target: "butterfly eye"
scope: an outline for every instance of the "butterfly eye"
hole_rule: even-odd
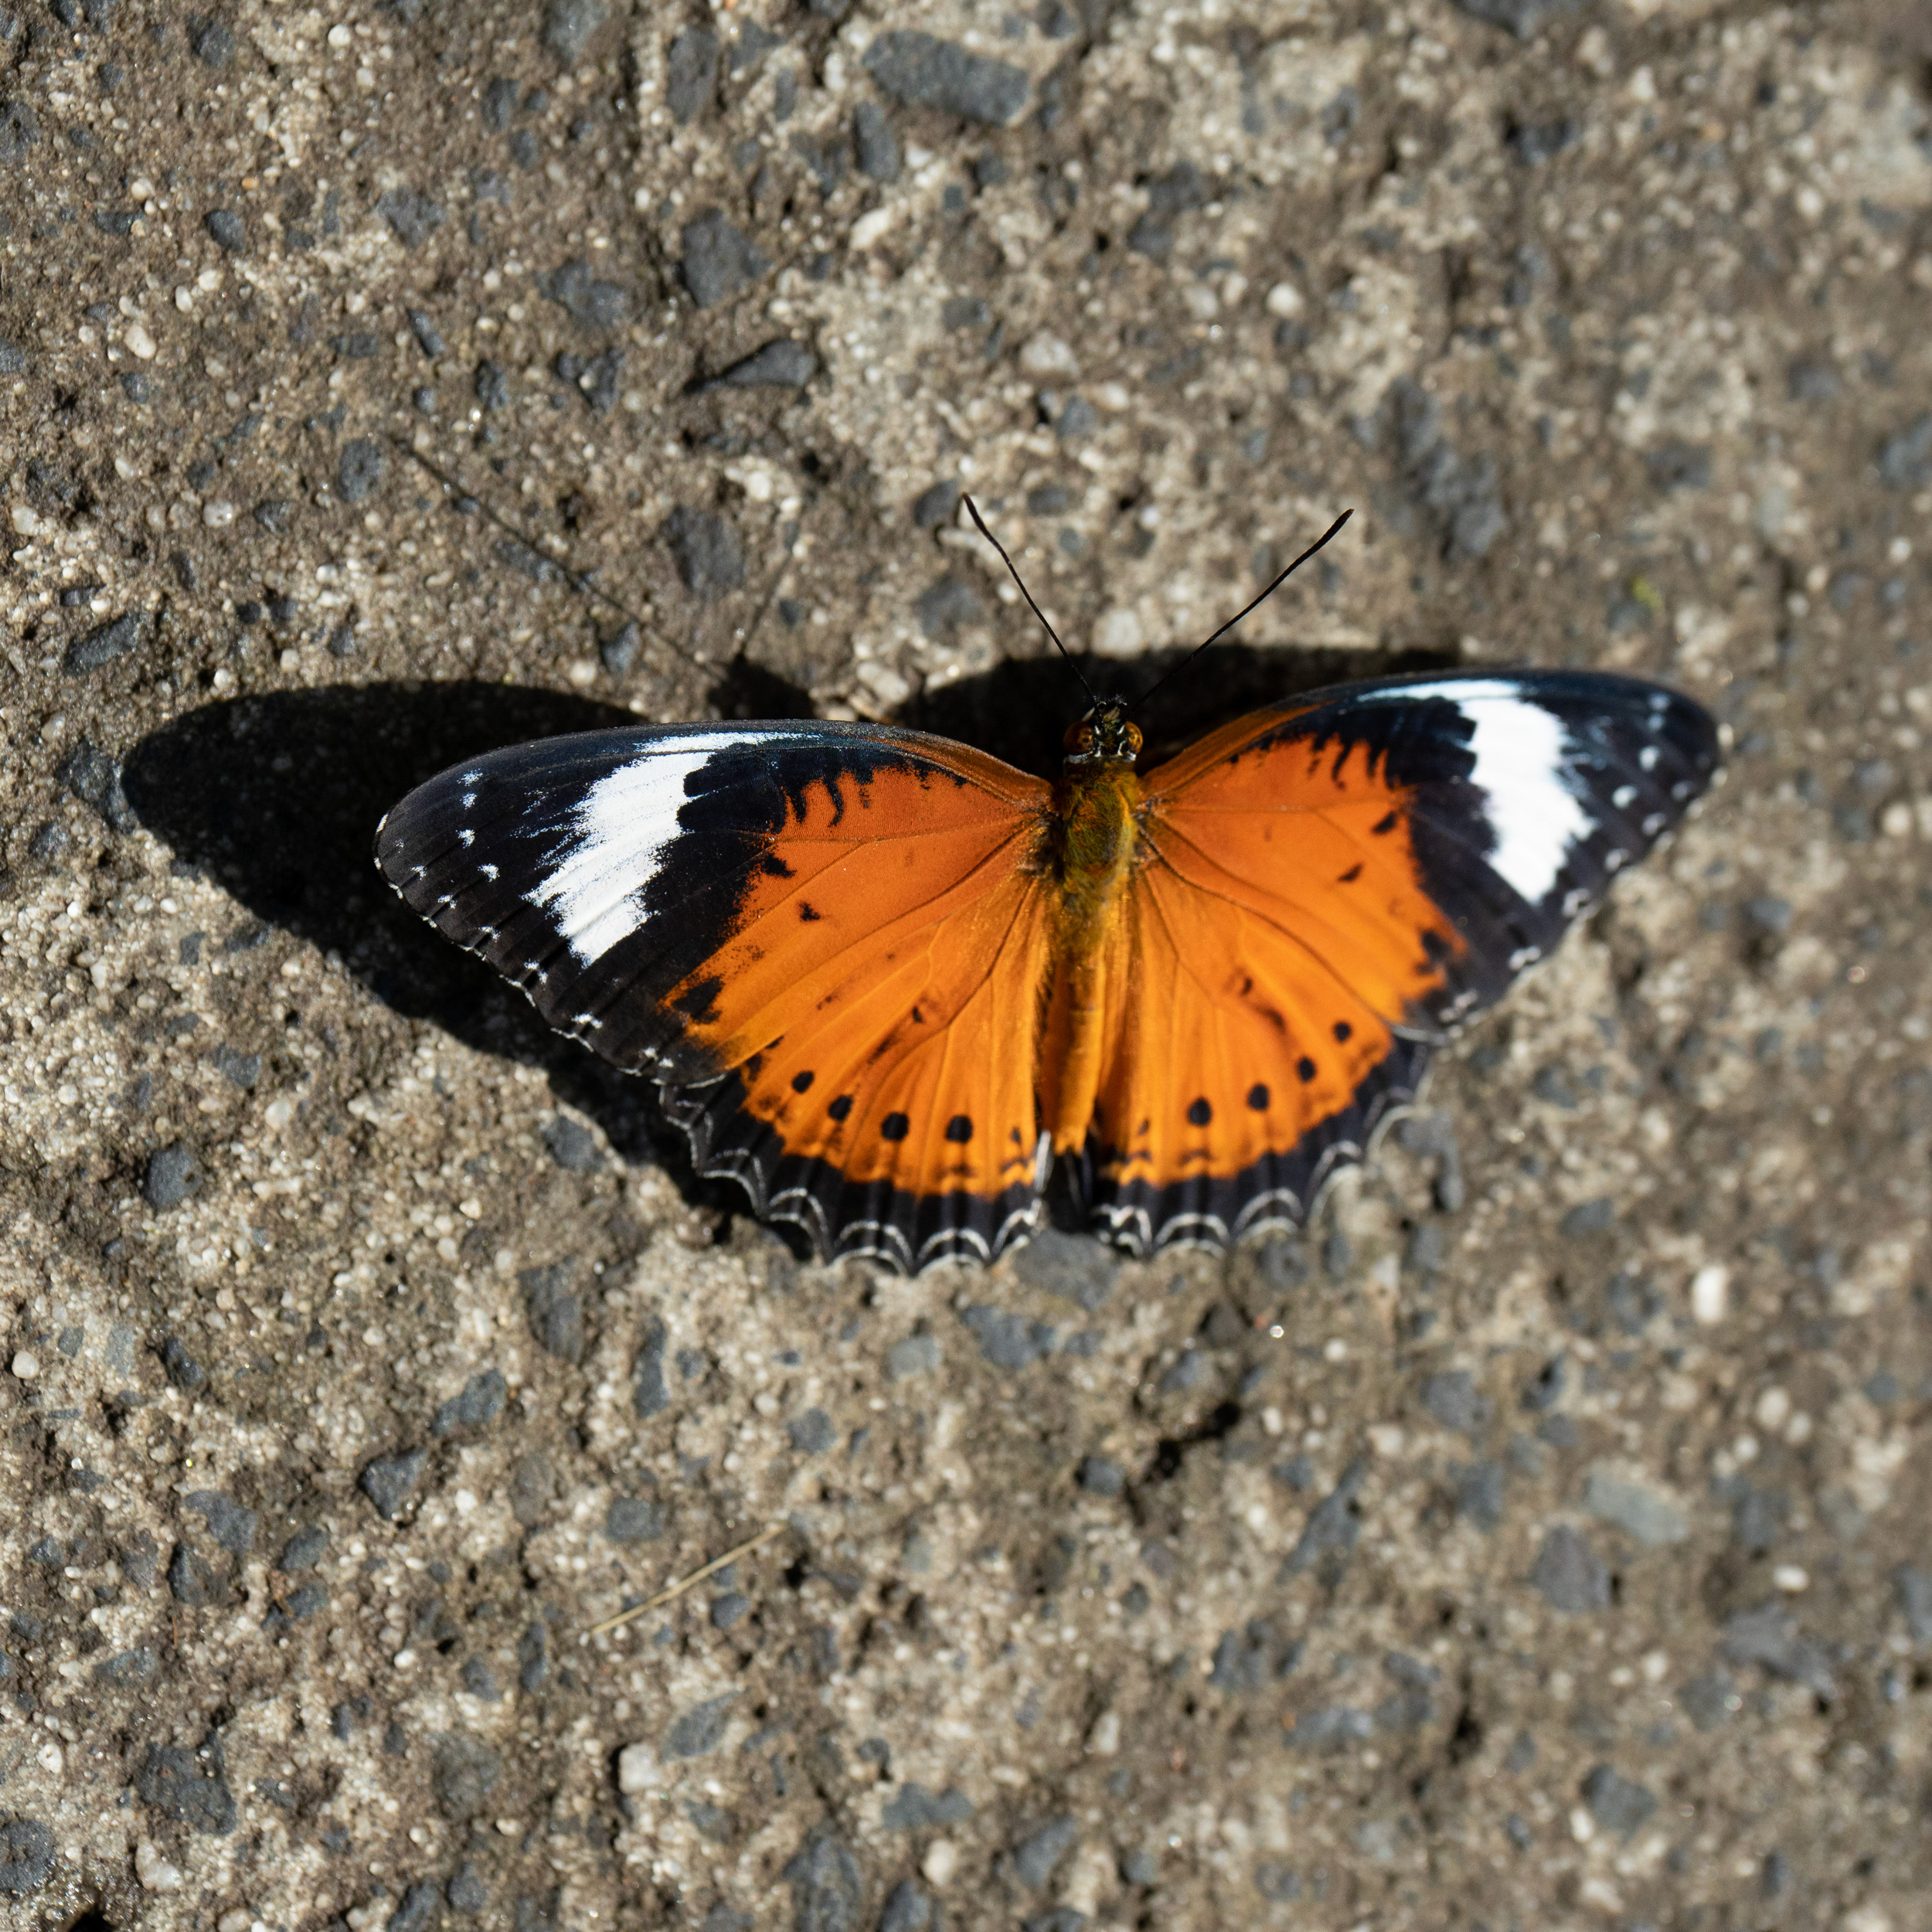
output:
[[[1122,736],[1125,750],[1130,757],[1137,756],[1142,747],[1143,735],[1140,728],[1129,722],[1124,726]]]
[[[1094,743],[1094,733],[1090,723],[1078,722],[1069,727],[1063,740],[1063,749],[1071,753],[1087,753],[1092,751]]]

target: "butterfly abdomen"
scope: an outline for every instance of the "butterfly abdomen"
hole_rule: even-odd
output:
[[[1063,778],[1056,791],[1055,871],[1061,897],[1054,930],[1053,983],[1046,1012],[1042,1066],[1050,1071],[1044,1115],[1056,1151],[1079,1148],[1085,1141],[1101,1077],[1110,966],[1117,971],[1116,944],[1137,851],[1141,789],[1131,766],[1111,763]]]

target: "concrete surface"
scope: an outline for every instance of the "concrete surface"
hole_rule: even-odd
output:
[[[0,452],[5,480],[0,1475],[0,1919],[99,1932],[949,1927],[1920,1927],[1932,1874],[1927,1216],[1932,899],[1932,199],[1923,6],[1538,0],[852,7],[284,4],[19,0],[0,11]],[[1431,1102],[1294,1245],[1124,1267],[1076,1240],[916,1281],[805,1265],[682,1172],[652,1112],[384,903],[365,859],[374,819],[409,782],[468,748],[615,715],[900,714],[1038,756],[1074,700],[952,505],[975,490],[1070,633],[1141,681],[1346,503],[1361,512],[1332,560],[1187,680],[1169,730],[1354,666],[1524,659],[1650,669],[1702,696],[1730,727],[1730,781],[1682,838],[1443,1064]],[[588,1628],[777,1521],[784,1536],[617,1634]]]

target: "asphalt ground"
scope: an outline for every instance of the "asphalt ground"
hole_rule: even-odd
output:
[[[1932,928],[1932,15],[1913,4],[1259,5],[537,9],[22,0],[0,12],[0,451],[9,526],[0,690],[1,1918],[37,1932],[927,1927],[1918,1927],[1928,1895]],[[1138,1264],[1056,1236],[985,1271],[815,1266],[692,1175],[645,1090],[603,1070],[392,902],[367,864],[374,823],[410,784],[469,750],[626,717],[891,716],[1046,769],[1076,695],[957,508],[970,489],[1058,622],[1106,675],[1144,683],[1349,505],[1344,539],[1168,696],[1173,739],[1267,696],[1390,668],[1519,662],[1632,668],[1678,683],[1723,720],[1728,772],[1699,815],[1440,1063],[1427,1101],[1292,1240]],[[617,1631],[591,1628],[775,1524],[781,1534]]]

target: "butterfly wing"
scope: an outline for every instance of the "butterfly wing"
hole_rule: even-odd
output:
[[[1700,706],[1660,686],[1607,675],[1548,672],[1397,679],[1351,686],[1235,721],[1147,778],[1144,855],[1111,946],[1107,1066],[1085,1161],[1088,1197],[1111,1236],[1142,1253],[1182,1240],[1223,1244],[1256,1225],[1299,1221],[1336,1165],[1359,1157],[1379,1119],[1413,1095],[1432,1047],[1551,948],[1622,866],[1643,855],[1706,786],[1717,763],[1716,726]]]
[[[883,728],[804,723],[600,732],[512,748],[453,769],[409,795],[378,832],[377,863],[411,906],[524,988],[546,1019],[622,1067],[654,1075],[702,1170],[740,1180],[762,1214],[797,1220],[825,1253],[878,1252],[908,1267],[950,1252],[992,1255],[1038,1217],[1037,1021],[1051,929],[1037,868],[1050,794],[1041,783],[956,744]]]

